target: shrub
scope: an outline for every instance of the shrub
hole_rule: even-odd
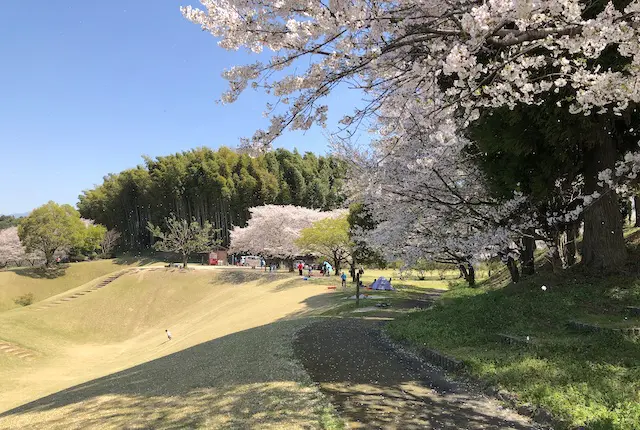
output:
[[[33,293],[27,293],[14,299],[14,303],[21,306],[28,306],[32,304],[35,300]]]

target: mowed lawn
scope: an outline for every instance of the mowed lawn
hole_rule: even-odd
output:
[[[394,288],[423,289],[447,289],[450,281],[457,279],[459,272],[456,270],[448,270],[442,273],[444,277],[442,280],[438,271],[430,271],[425,273],[425,279],[420,280],[414,271],[409,276],[405,276],[403,280],[398,271],[391,269],[365,269],[365,272],[361,279],[365,286],[371,285],[375,280],[381,276],[392,280],[392,284]]]
[[[244,270],[200,270],[154,269],[126,275],[100,290],[40,311],[27,308],[14,309],[0,314],[0,340],[14,344],[35,354],[29,361],[0,353],[0,412],[0,429],[19,428],[288,428],[339,428],[341,424],[325,400],[293,357],[291,343],[296,331],[308,323],[306,316],[326,310],[333,303],[332,292],[323,285],[314,285],[289,274],[272,275]],[[173,340],[167,341],[164,329],[172,330]]]
[[[437,270],[425,271],[419,278],[417,270],[412,271],[401,274],[398,270],[388,269],[366,269],[362,279],[364,286],[370,286],[377,278],[382,276],[392,280],[392,285],[399,290],[418,293],[432,289],[439,290],[448,290],[451,284],[458,284],[461,280],[459,271],[455,269],[445,270],[441,271]],[[488,279],[488,272],[483,268],[476,268],[476,281],[479,282]]]
[[[21,306],[13,302],[16,298],[30,293],[34,295],[35,302],[40,301],[65,291],[79,286],[105,275],[138,264],[133,260],[128,264],[116,264],[115,260],[99,260],[95,261],[75,263],[61,266],[54,270],[46,271],[40,268],[25,267],[19,268],[11,268],[0,272],[0,312]]]

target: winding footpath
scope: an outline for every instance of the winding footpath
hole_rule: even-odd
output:
[[[356,318],[322,319],[299,332],[294,344],[296,355],[351,428],[372,429],[508,429],[525,430],[537,428],[528,419],[502,407],[498,401],[483,396],[464,384],[449,380],[442,371],[398,350],[380,335],[383,322]]]

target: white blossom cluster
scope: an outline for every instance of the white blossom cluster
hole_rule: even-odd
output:
[[[18,227],[10,227],[5,229],[0,230],[0,266],[9,265],[22,265],[25,261],[32,265],[45,261],[44,260],[44,256],[40,253],[36,252],[32,253],[26,253],[25,248],[21,243],[18,234]],[[63,256],[63,253],[58,253],[57,256]]]
[[[279,103],[288,107],[287,113],[271,115],[272,123],[269,129],[257,133],[255,142],[270,141],[285,128],[306,129],[315,123],[325,125],[327,108],[320,100],[341,82],[347,82],[366,91],[371,97],[370,107],[343,118],[342,124],[353,124],[362,116],[385,107],[385,115],[409,117],[418,113],[414,120],[434,122],[431,114],[453,107],[463,109],[467,120],[478,118],[478,108],[513,106],[520,103],[541,103],[549,93],[571,88],[572,96],[563,102],[574,113],[622,111],[632,102],[640,102],[640,0],[634,0],[623,10],[617,10],[610,1],[603,10],[591,16],[583,14],[589,3],[579,0],[490,0],[482,2],[453,2],[442,0],[335,1],[281,0],[201,0],[202,10],[189,6],[182,8],[184,16],[218,38],[220,47],[235,50],[244,48],[256,53],[271,52],[270,60],[232,67],[223,74],[231,86],[222,99],[232,103],[247,87],[260,88],[278,98]],[[596,61],[609,46],[615,46],[617,53],[629,61],[622,71],[603,68]]]
[[[353,189],[369,208],[377,225],[373,231],[358,231],[359,238],[383,254],[390,260],[401,259],[409,265],[423,258],[453,264],[466,264],[495,255],[512,244],[514,238],[531,225],[532,221],[520,215],[520,209],[528,200],[519,194],[507,201],[498,201],[492,198],[486,190],[483,177],[474,164],[466,161],[459,151],[464,145],[458,139],[445,150],[440,146],[432,147],[427,141],[441,139],[442,135],[436,133],[429,137],[419,136],[423,141],[405,145],[404,140],[392,138],[381,139],[373,144],[369,153],[356,152],[353,148],[336,146],[337,150],[351,155],[356,154],[355,161],[357,166],[350,181]]]
[[[245,252],[270,258],[289,259],[301,256],[302,252],[295,243],[302,229],[310,227],[316,221],[330,217],[335,218],[344,215],[345,210],[338,210],[327,212],[322,212],[318,210],[288,205],[265,205],[250,209],[251,216],[246,227],[234,227],[230,234],[230,252]]]

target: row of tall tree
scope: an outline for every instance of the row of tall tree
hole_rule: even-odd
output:
[[[226,246],[229,242],[229,234],[233,226],[245,226],[249,216],[249,208],[266,204],[287,204],[327,210],[340,206],[344,199],[342,190],[345,173],[345,163],[331,156],[326,157],[280,149],[255,157],[223,147],[216,151],[205,147],[167,156],[144,159],[144,165],[106,176],[102,184],[79,195],[78,208],[82,216],[122,233],[122,246],[126,249],[143,249],[152,245],[154,239],[147,227],[149,222],[159,226],[172,215],[179,219],[193,219],[202,224],[209,221],[217,233],[217,238]]]

